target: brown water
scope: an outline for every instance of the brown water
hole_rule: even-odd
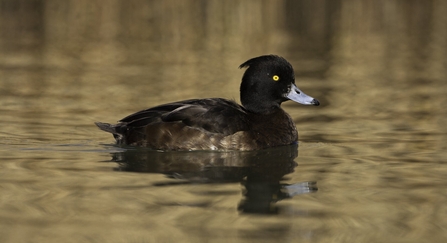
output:
[[[447,242],[447,3],[443,1],[218,1],[2,1],[0,8],[0,242]],[[111,136],[97,129],[93,121],[113,122],[133,112],[166,102],[192,98],[219,97],[239,99],[238,89],[243,70],[237,70],[238,65],[252,57],[271,53],[285,56],[294,66],[298,85],[304,92],[320,100],[321,107],[307,107],[289,102],[282,105],[295,120],[300,135],[298,148],[288,147],[250,153],[166,153],[115,147]]]

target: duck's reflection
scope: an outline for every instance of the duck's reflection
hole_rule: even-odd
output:
[[[142,149],[130,149],[113,154],[113,160],[119,164],[118,170],[151,173],[161,173],[175,179],[184,179],[178,183],[219,183],[240,182],[244,188],[243,193],[244,197],[241,201],[238,208],[241,212],[252,213],[278,213],[276,202],[300,194],[317,191],[316,182],[304,182],[292,184],[283,183],[284,176],[295,171],[297,164],[294,160],[298,155],[298,145],[286,146],[257,151],[243,152],[236,151],[222,152],[164,152]]]

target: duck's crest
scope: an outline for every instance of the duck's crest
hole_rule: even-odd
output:
[[[279,56],[275,55],[265,55],[257,57],[248,60],[240,65],[239,68],[248,68],[248,67],[256,65],[263,62],[284,62],[288,63],[285,59]]]

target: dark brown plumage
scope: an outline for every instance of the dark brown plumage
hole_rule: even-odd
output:
[[[221,98],[195,99],[165,104],[137,112],[122,119],[115,125],[97,122],[96,124],[100,129],[113,134],[118,144],[127,145],[142,146],[160,150],[253,150],[297,143],[298,134],[291,118],[280,106],[282,102],[291,99],[297,102],[308,105],[319,105],[318,101],[304,94],[295,86],[293,68],[284,58],[272,55],[250,59],[239,67],[248,67],[243,77],[240,91],[242,106],[233,101]]]

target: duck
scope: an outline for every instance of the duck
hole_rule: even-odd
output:
[[[96,126],[103,131],[111,133],[116,141],[117,145],[143,147],[156,150],[167,151],[194,151],[201,150],[226,151],[230,150],[249,151],[294,144],[298,144],[298,132],[292,118],[281,107],[282,103],[290,100],[305,105],[319,106],[320,102],[316,99],[304,93],[296,86],[293,66],[285,58],[275,55],[264,55],[252,58],[241,64],[239,68],[246,68],[240,87],[240,97],[241,105],[233,100],[217,98],[191,99],[164,104],[136,112],[123,118],[114,124],[95,122]]]

